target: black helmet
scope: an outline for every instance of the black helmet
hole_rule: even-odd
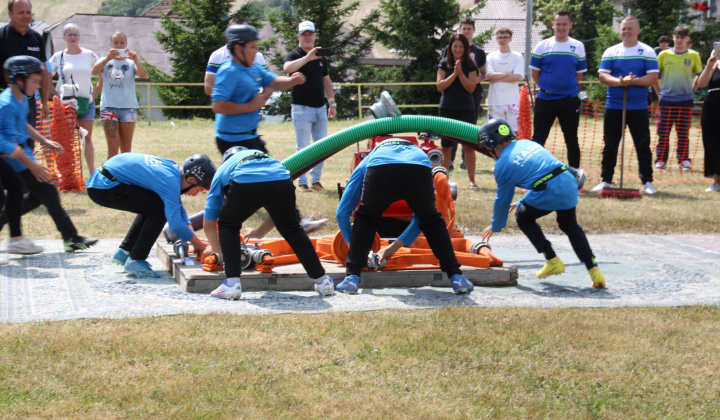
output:
[[[490,151],[504,140],[508,138],[515,139],[516,135],[505,120],[498,118],[492,118],[480,127],[478,138],[478,145],[486,150]]]
[[[245,150],[250,150],[246,147],[242,146],[233,146],[225,151],[223,154],[222,159],[222,163],[225,163],[230,157],[239,152]]]
[[[232,51],[233,44],[244,44],[247,42],[255,40],[259,40],[259,34],[256,28],[252,26],[243,24],[229,26],[225,31],[226,46]]]
[[[184,160],[183,167],[183,172],[186,178],[191,177],[195,177],[198,181],[199,185],[207,189],[209,188],[216,170],[215,166],[208,156],[204,154],[196,154]]]
[[[43,63],[37,58],[25,55],[9,57],[5,62],[3,67],[9,78],[10,84],[15,84],[18,76],[26,77],[32,74],[41,73],[43,69]]]

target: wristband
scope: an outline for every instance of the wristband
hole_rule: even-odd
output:
[[[332,107],[337,107],[337,103],[333,103],[328,106]]]

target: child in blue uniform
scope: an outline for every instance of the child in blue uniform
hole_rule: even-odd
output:
[[[215,172],[215,166],[205,154],[197,154],[187,158],[181,166],[170,160],[150,155],[137,153],[124,153],[115,156],[105,162],[93,172],[87,183],[88,196],[96,203],[106,207],[138,214],[125,238],[113,257],[113,262],[124,266],[124,271],[139,277],[159,277],[146,260],[166,221],[175,234],[182,240],[191,242],[197,251],[203,251],[207,245],[207,241],[200,239],[189,226],[190,221],[181,201],[181,194],[193,196],[203,189],[208,189]]]
[[[69,216],[62,206],[56,187],[50,183],[46,171],[36,164],[30,142],[34,140],[42,144],[45,148],[63,153],[64,151],[60,144],[46,139],[28,123],[29,108],[27,96],[33,96],[41,83],[44,64],[34,57],[26,56],[14,56],[4,62],[4,75],[9,79],[10,87],[0,94],[0,152],[1,157],[21,178],[29,194],[21,202],[23,215],[42,205],[45,206],[63,238],[65,251],[70,252],[85,249],[97,243],[97,239],[83,237],[79,235]],[[35,248],[35,252],[18,252],[22,253],[32,253],[41,252],[43,248],[16,244],[8,243],[8,250],[16,248],[20,251]],[[18,205],[14,198],[12,205]],[[11,224],[11,236],[14,228]]]
[[[243,222],[262,207],[268,212],[279,232],[292,248],[310,278],[314,279],[316,291],[323,297],[333,295],[334,281],[325,272],[310,240],[301,226],[295,205],[295,189],[288,170],[278,161],[257,150],[250,150],[242,146],[234,146],[224,153],[223,162],[212,182],[204,211],[204,229],[212,250],[216,252],[220,251],[223,257],[226,280],[214,291],[210,293],[212,297],[227,299],[240,299],[242,291],[240,280],[241,269],[240,258],[240,232]]]
[[[354,170],[348,182],[336,212],[336,216],[342,234],[349,247],[346,263],[346,277],[335,290],[351,294],[357,293],[362,268],[366,265],[369,252],[376,233],[381,223],[382,214],[394,201],[405,200],[415,215],[404,233],[392,244],[379,252],[381,261],[391,256],[402,246],[410,246],[422,230],[433,252],[440,262],[441,269],[451,281],[454,292],[459,294],[473,291],[473,286],[462,274],[443,218],[436,208],[431,164],[426,154],[418,147],[409,141],[400,139],[387,139],[379,144]],[[350,224],[351,214],[361,199],[360,206],[356,213],[354,226]]]
[[[506,121],[499,119],[491,119],[480,128],[480,145],[497,157],[494,174],[498,186],[491,225],[483,230],[482,241],[488,241],[493,234],[501,231],[506,225],[509,211],[516,210],[517,225],[528,238],[539,253],[543,253],[546,259],[544,267],[536,273],[537,278],[541,278],[564,273],[565,266],[556,255],[551,244],[545,237],[536,220],[552,212],[556,212],[559,227],[568,237],[577,256],[585,265],[591,277],[593,287],[600,288],[605,287],[604,276],[595,263],[595,259],[584,232],[576,219],[576,208],[578,201],[578,185],[576,179],[567,166],[558,160],[549,152],[536,142],[525,140],[515,141],[515,135]],[[515,187],[526,188],[529,192],[516,203],[511,204]]]
[[[260,111],[274,90],[284,90],[305,82],[305,76],[298,72],[290,76],[277,76],[253,62],[258,51],[257,41],[260,35],[254,27],[247,25],[232,25],[225,30],[225,37],[232,59],[224,62],[218,70],[211,95],[212,109],[215,114],[215,135],[218,148],[222,154],[231,147],[238,145],[268,153],[264,142],[257,133],[257,127],[260,120]],[[260,88],[264,88],[263,93],[258,93]]]

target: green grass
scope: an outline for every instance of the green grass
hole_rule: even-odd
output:
[[[194,315],[118,320],[82,320],[0,326],[0,409],[3,418],[344,418],[717,418],[720,414],[720,387],[717,337],[720,332],[720,308],[690,307],[680,308],[550,309],[504,308],[451,308],[432,310],[254,316]]]

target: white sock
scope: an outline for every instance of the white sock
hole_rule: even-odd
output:
[[[325,275],[321,276],[320,278],[314,279],[314,282],[317,284],[321,284],[327,276]]]
[[[236,284],[240,282],[240,277],[234,277],[230,278],[226,278],[225,283],[227,286],[232,287]]]

